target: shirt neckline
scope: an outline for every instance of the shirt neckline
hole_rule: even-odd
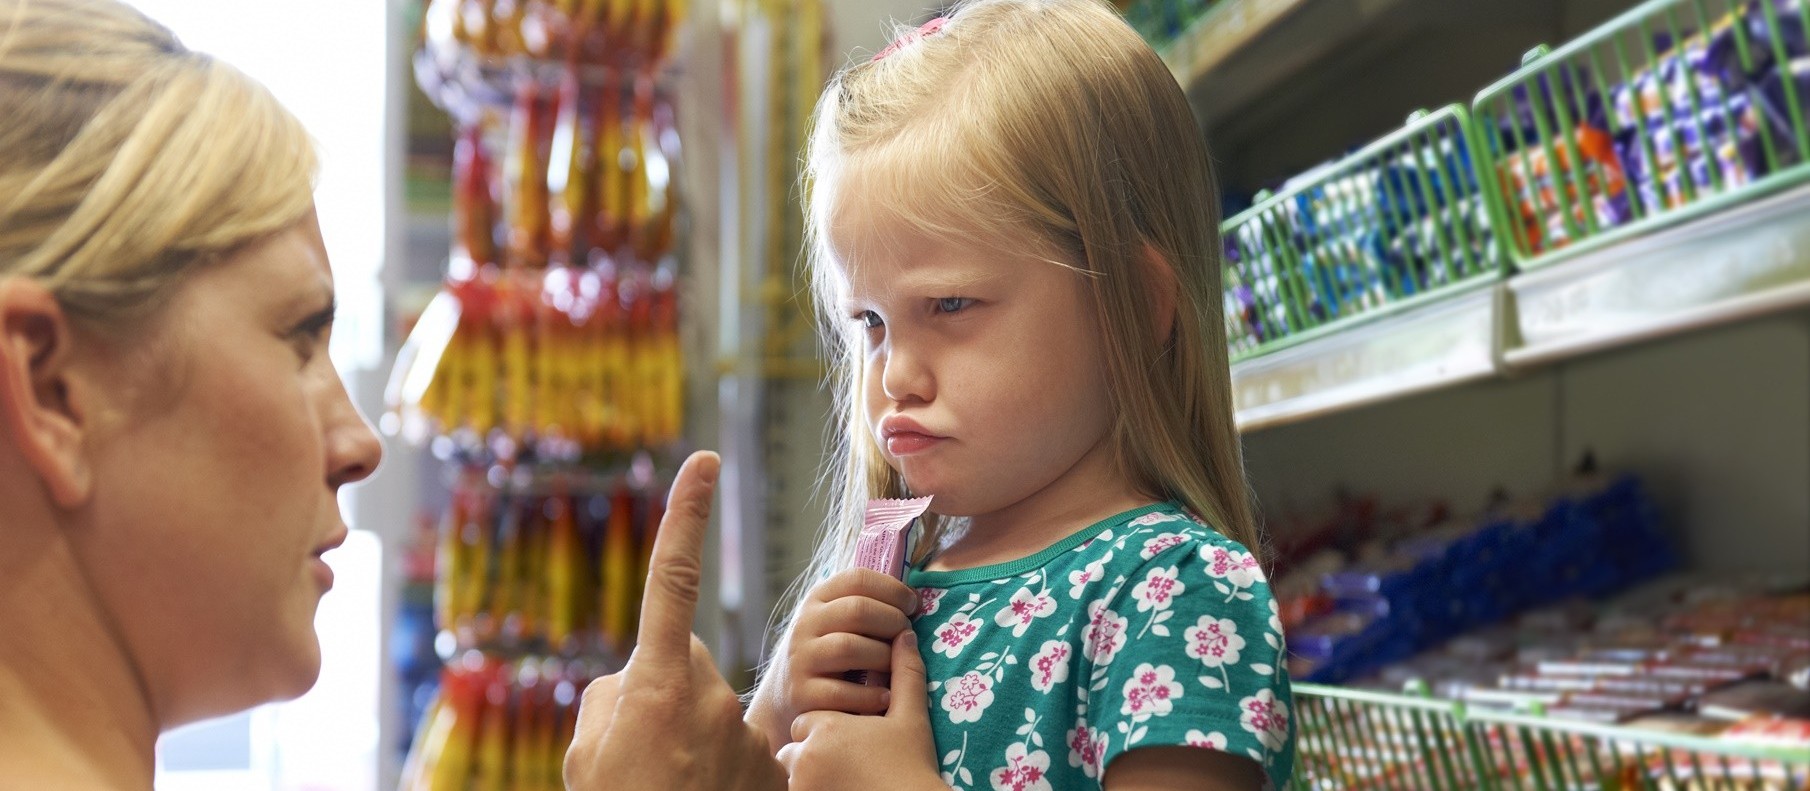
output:
[[[1015,560],[971,568],[940,571],[928,571],[907,567],[905,582],[912,587],[936,587],[945,588],[967,583],[992,581],[1019,575],[1044,566],[1058,557],[1072,550],[1110,528],[1123,524],[1150,513],[1180,510],[1180,506],[1172,500],[1150,504],[1119,513],[1096,522],[1029,556]]]

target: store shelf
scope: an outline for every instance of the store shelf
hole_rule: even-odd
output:
[[[1610,348],[1810,305],[1810,186],[1800,188],[1714,214],[1687,224],[1584,254],[1568,261],[1511,279],[1508,285],[1513,306],[1514,336],[1503,356],[1506,366],[1538,366]]]
[[[1810,186],[1806,186],[1702,218],[1687,224],[1599,249],[1450,300],[1429,304],[1233,365],[1232,372],[1237,421],[1241,431],[1253,431],[1678,334],[1810,306]]]
[[[1161,53],[1178,81],[1187,88],[1198,110],[1208,118],[1220,117],[1265,93],[1340,44],[1341,38],[1326,35],[1327,31],[1357,32],[1366,26],[1367,17],[1402,0],[1219,0]],[[1237,71],[1236,79],[1216,79],[1211,86],[1204,85],[1206,76],[1218,70]]]
[[[1201,119],[1216,150],[1258,140],[1262,149],[1286,148],[1301,156],[1323,156],[1327,145],[1338,146],[1377,135],[1409,108],[1441,105],[1473,93],[1476,86],[1495,78],[1536,40],[1566,26],[1558,0],[1485,0],[1456,4],[1433,0],[1215,0],[1195,22],[1159,51]],[[1329,127],[1331,139],[1308,130],[1287,129],[1278,139],[1276,123],[1286,126],[1303,113],[1321,114],[1313,127]],[[1427,63],[1442,63],[1440,70],[1429,74]],[[1265,172],[1265,180],[1281,174]]]
[[[1498,348],[1504,321],[1504,293],[1499,283],[1488,283],[1463,294],[1235,364],[1232,369],[1236,421],[1241,431],[1251,431],[1493,376],[1500,372]]]

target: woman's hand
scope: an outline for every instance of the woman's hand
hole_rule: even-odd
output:
[[[892,672],[890,705],[883,716],[866,716],[834,711],[810,711],[796,718],[789,731],[792,742],[779,751],[778,758],[790,774],[792,791],[815,791],[819,789],[869,788],[948,791],[937,770],[933,737],[930,730],[925,668],[917,649],[914,632],[908,629],[893,640],[890,655]]]
[[[744,721],[738,697],[717,671],[706,648],[690,631],[698,600],[703,544],[712,493],[720,463],[714,453],[698,453],[689,458],[676,479],[653,548],[636,647],[622,672],[594,680],[584,692],[574,739],[564,761],[564,782],[569,791],[591,791],[608,788],[764,791],[787,788],[783,768],[771,757],[765,736]]]
[[[888,689],[849,681],[843,675],[850,671],[887,672],[894,662],[889,644],[902,633],[911,632],[910,617],[920,601],[915,591],[900,581],[869,569],[849,569],[831,576],[811,589],[800,607],[799,615],[769,666],[747,718],[766,733],[773,751],[794,740],[791,735],[793,721],[806,712],[822,711],[855,714],[879,714],[888,710]]]

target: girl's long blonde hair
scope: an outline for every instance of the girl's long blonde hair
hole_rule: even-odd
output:
[[[848,566],[868,499],[907,495],[902,478],[886,464],[867,427],[861,394],[862,341],[835,312],[840,284],[827,242],[839,173],[859,165],[862,186],[887,197],[874,201],[913,227],[978,245],[1042,247],[1054,263],[1072,267],[1088,278],[1094,321],[1102,338],[1116,422],[1112,435],[1117,461],[1139,489],[1154,498],[1174,498],[1230,538],[1259,551],[1232,407],[1221,300],[1219,209],[1215,181],[1205,145],[1181,88],[1157,55],[1107,4],[1093,0],[973,0],[956,4],[942,29],[921,38],[908,31],[903,44],[877,60],[851,63],[832,79],[819,102],[807,155],[807,210],[813,290],[830,359],[837,430],[825,479],[831,513],[806,581]],[[1177,304],[1169,337],[1155,338],[1150,306],[1171,271]],[[935,546],[950,526],[932,522],[918,547]]]
[[[187,49],[165,28],[117,0],[0,0],[0,278],[22,276],[46,285],[69,315],[97,329],[125,330],[154,312],[195,267],[296,223],[311,207],[316,154],[304,128],[265,88],[231,66]]]

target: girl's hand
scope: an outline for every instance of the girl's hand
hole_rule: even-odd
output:
[[[781,749],[777,756],[789,773],[791,791],[814,791],[818,789],[875,788],[948,791],[937,770],[934,744],[930,728],[925,668],[916,646],[915,633],[907,629],[893,640],[890,655],[892,669],[891,702],[884,716],[864,716],[832,711],[810,711],[795,719],[790,730],[792,742]]]
[[[810,590],[800,608],[799,615],[768,668],[748,713],[748,721],[763,730],[775,752],[792,741],[792,723],[803,713],[821,711],[854,714],[879,714],[888,710],[888,689],[847,681],[843,674],[853,670],[887,672],[893,664],[889,643],[900,634],[911,632],[910,618],[920,598],[912,588],[884,574],[865,569],[851,569],[833,575]]]

